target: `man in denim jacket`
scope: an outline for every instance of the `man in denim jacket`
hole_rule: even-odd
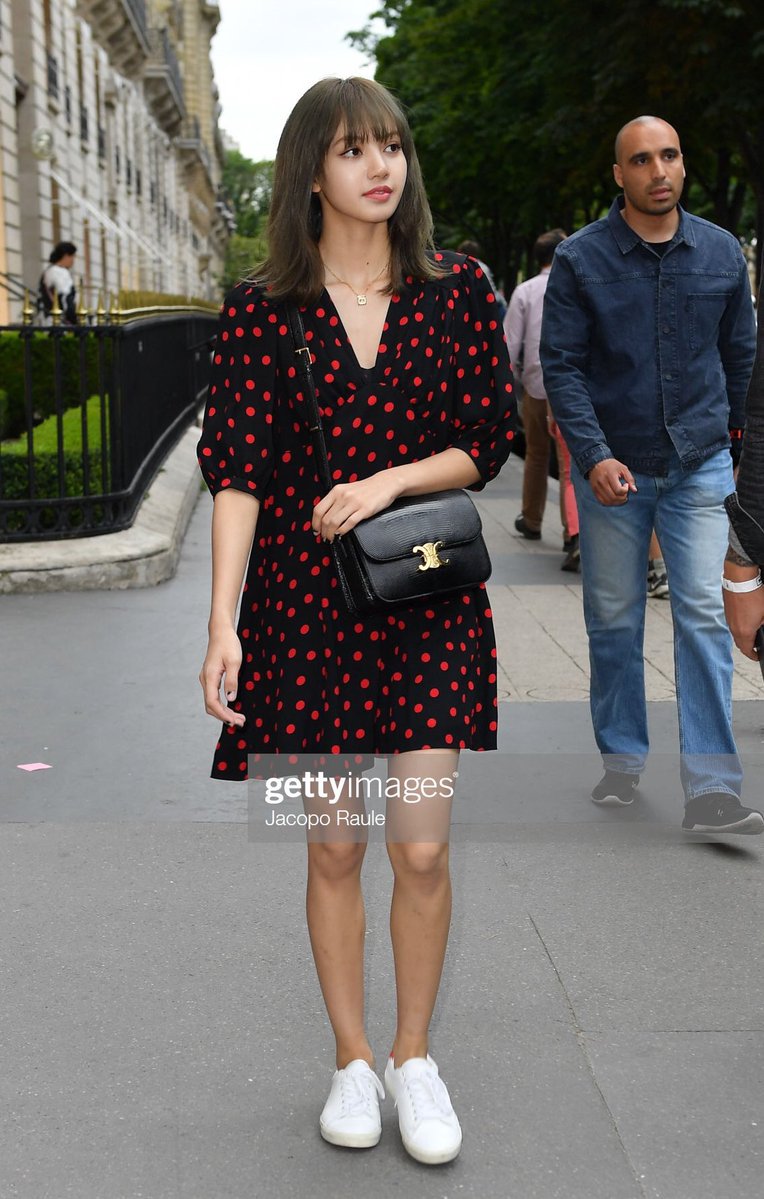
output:
[[[648,753],[643,651],[648,547],[653,526],[658,534],[669,576],[674,637],[685,830],[761,833],[764,816],[740,805],[742,773],[731,725],[732,648],[719,586],[728,533],[723,501],[733,487],[730,430],[737,446],[744,421],[745,396],[754,356],[755,322],[745,260],[734,236],[684,211],[679,204],[685,174],[678,134],[668,123],[653,117],[640,117],[623,127],[616,140],[614,178],[623,191],[606,217],[581,229],[558,246],[545,298],[541,348],[544,383],[555,418],[574,458],[572,472],[579,512],[585,615],[590,648],[592,721],[606,773],[591,795],[595,802],[630,804]]]

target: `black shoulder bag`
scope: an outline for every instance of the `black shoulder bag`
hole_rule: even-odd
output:
[[[352,615],[384,611],[475,587],[487,580],[492,570],[477,508],[464,490],[455,489],[399,499],[383,511],[361,522],[351,532],[336,536],[331,544],[337,574],[345,602]],[[285,306],[295,353],[296,398],[305,402],[319,480],[327,493],[333,486],[308,348],[299,309],[293,305]]]

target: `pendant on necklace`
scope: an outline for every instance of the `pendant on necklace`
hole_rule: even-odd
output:
[[[366,306],[368,301],[367,300],[367,296],[364,294],[356,294],[356,298],[358,306]]]

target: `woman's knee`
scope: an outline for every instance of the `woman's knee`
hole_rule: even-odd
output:
[[[415,842],[388,843],[388,852],[395,876],[399,878],[422,883],[437,883],[448,875],[449,857],[449,844]]]
[[[360,872],[366,849],[366,842],[327,842],[308,844],[308,856],[309,870],[327,881],[342,881]]]

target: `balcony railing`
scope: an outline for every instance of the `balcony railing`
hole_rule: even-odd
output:
[[[190,120],[186,121],[177,143],[178,149],[182,152],[186,166],[190,168],[198,161],[203,167],[211,182],[212,178],[212,162],[209,150],[201,134],[201,125],[198,117],[194,116]]]
[[[182,76],[179,63],[166,28],[150,30],[151,54],[144,73],[144,79],[147,96],[162,126],[174,136],[178,133],[185,116],[184,91]]]
[[[125,0],[126,5],[129,10],[134,21],[144,32],[147,32],[146,9],[145,0]]]
[[[78,10],[90,25],[95,37],[108,51],[112,63],[117,70],[131,77],[140,73],[149,51],[147,16],[145,0],[76,0]]]

